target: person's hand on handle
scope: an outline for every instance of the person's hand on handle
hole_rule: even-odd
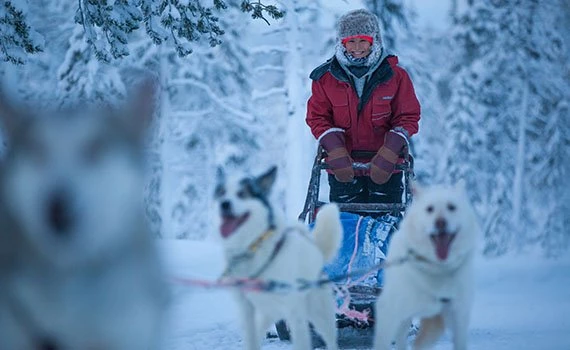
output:
[[[320,143],[327,153],[326,161],[335,176],[336,180],[340,182],[352,182],[354,178],[354,171],[352,167],[352,160],[346,148],[344,133],[341,131],[336,131],[325,134],[320,140]]]
[[[370,177],[373,182],[377,184],[385,184],[390,178],[395,169],[396,164],[399,158],[401,152],[407,145],[407,139],[400,133],[392,130],[385,135],[385,140],[383,146],[378,151],[376,155],[371,159]]]

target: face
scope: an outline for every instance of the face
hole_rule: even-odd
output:
[[[369,55],[371,50],[371,46],[370,42],[364,39],[360,38],[353,38],[348,40],[344,45],[348,53],[355,58],[361,58],[365,57]]]
[[[221,171],[218,174],[218,183],[215,193],[215,197],[219,204],[219,212],[222,220],[220,228],[220,233],[225,240],[230,239],[241,228],[246,226],[251,222],[256,222],[262,226],[262,222],[266,220],[268,214],[271,209],[264,203],[274,182],[277,170],[273,168],[264,174],[258,177],[238,180],[232,179],[225,181],[225,177]]]
[[[64,264],[69,264],[74,261],[93,257],[106,250],[112,242],[121,240],[129,232],[125,226],[135,221],[142,199],[139,195],[142,184],[142,174],[136,154],[126,135],[113,127],[100,114],[86,115],[47,116],[32,123],[20,137],[14,139],[13,147],[9,152],[4,174],[4,191],[13,216],[30,240],[45,256]]]
[[[436,186],[420,189],[416,189],[413,203],[408,215],[408,221],[412,223],[415,229],[410,231],[413,236],[412,239],[418,244],[414,245],[431,252],[425,256],[432,256],[440,261],[446,261],[451,256],[455,257],[473,248],[472,242],[475,238],[476,224],[473,212],[468,202],[463,188],[459,186]]]

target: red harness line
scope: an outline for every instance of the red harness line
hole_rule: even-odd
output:
[[[271,280],[263,280],[256,278],[229,278],[219,279],[215,281],[189,278],[185,278],[173,277],[172,281],[182,285],[206,288],[209,289],[236,288],[249,291],[281,293],[288,293],[296,291],[304,291],[311,288],[319,288],[327,284],[339,282],[347,278],[352,278],[364,275],[373,271],[398,265],[405,263],[411,260],[422,260],[410,250],[408,254],[391,262],[383,261],[369,268],[360,270],[356,270],[341,276],[337,276],[333,278],[324,278],[316,280],[308,280],[300,279],[293,283]]]
[[[292,290],[292,285],[282,282],[272,281],[268,281],[252,278],[227,278],[214,281],[188,278],[180,278],[176,277],[172,279],[172,281],[182,285],[210,289],[225,289],[236,288],[241,290],[257,292],[276,292],[280,290],[284,292],[288,292]]]

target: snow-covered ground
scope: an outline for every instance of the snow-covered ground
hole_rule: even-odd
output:
[[[570,258],[551,260],[523,256],[477,261],[477,291],[470,333],[470,349],[511,350],[570,350]],[[236,306],[229,291],[195,289],[174,281],[171,313],[165,336],[165,350],[192,350],[196,349],[233,350],[241,348],[241,335]],[[170,276],[178,278],[188,277],[212,280],[219,275],[224,265],[220,248],[215,242],[175,241],[161,241],[161,246]],[[364,342],[353,335],[342,342],[344,349],[366,349]],[[290,349],[291,345],[274,339],[265,339],[263,350]],[[452,349],[447,336],[437,344],[436,350]]]

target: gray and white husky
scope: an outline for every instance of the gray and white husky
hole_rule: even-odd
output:
[[[0,113],[8,148],[0,169],[0,349],[36,350],[41,349],[105,349],[110,350],[155,349],[159,346],[161,311],[164,307],[165,292],[162,271],[154,242],[145,223],[142,200],[144,176],[141,144],[152,90],[148,82],[139,85],[140,95],[124,113],[90,106],[49,112],[32,108],[17,111],[0,95]]]
[[[340,222],[338,206],[331,204],[323,206],[318,213],[314,229],[311,234],[305,225],[299,222],[285,224],[268,198],[277,173],[276,168],[272,168],[260,176],[226,182],[222,175],[216,191],[221,220],[221,232],[227,263],[225,277],[279,281],[294,286],[299,279],[314,280],[320,278],[323,266],[337,254],[342,237],[342,227]],[[337,349],[337,336],[334,298],[330,285],[308,290],[285,293],[278,293],[241,290],[236,293],[245,332],[245,349],[250,350],[259,349],[266,330],[274,322],[284,319],[290,328],[294,349],[306,350],[311,348],[309,321],[321,336],[329,349]]]

